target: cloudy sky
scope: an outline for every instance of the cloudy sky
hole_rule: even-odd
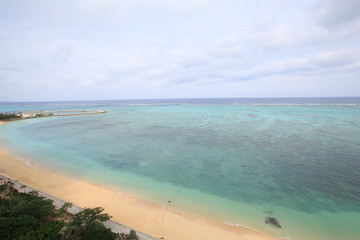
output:
[[[241,97],[298,97],[331,96],[360,96],[360,0],[305,0],[301,1],[281,0],[89,0],[0,0],[0,101],[115,99],[160,98]]]

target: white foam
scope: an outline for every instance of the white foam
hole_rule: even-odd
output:
[[[281,239],[289,240],[293,240],[292,239],[291,237],[283,236],[276,236],[278,235],[274,236]]]
[[[240,227],[248,229],[255,231],[257,231],[257,230],[252,228],[245,225],[240,224],[236,223],[228,222],[224,222],[225,224],[237,227]]]
[[[246,104],[247,103],[236,103],[233,105],[242,105],[247,106],[245,105],[256,106],[360,106],[360,104],[356,103],[252,103],[254,104],[250,103]]]

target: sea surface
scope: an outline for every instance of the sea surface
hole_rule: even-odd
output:
[[[166,205],[170,208],[216,219],[235,226],[244,226],[275,236],[297,240],[359,240],[360,229],[360,98],[279,98],[275,99],[191,99],[54,102],[0,102],[0,112],[35,110],[108,110],[107,114],[41,118],[10,122],[0,126],[0,142],[10,150],[31,160],[31,164],[39,164],[90,181],[112,187],[120,191]],[[282,228],[275,228],[264,223],[267,217],[275,217],[279,222]]]

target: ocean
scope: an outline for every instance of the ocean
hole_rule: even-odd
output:
[[[107,114],[41,118],[10,122],[0,126],[0,143],[9,149],[37,164],[89,181],[112,187],[117,190],[176,209],[211,218],[236,226],[243,226],[275,236],[297,240],[355,240],[360,236],[360,98],[276,98],[272,99],[186,99],[44,102],[0,102],[0,112],[36,110],[108,110]],[[279,221],[281,228],[275,228],[264,223],[267,217],[273,217]]]

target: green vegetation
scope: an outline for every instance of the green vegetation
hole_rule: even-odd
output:
[[[17,114],[8,112],[4,112],[6,113],[0,113],[0,120],[7,120],[17,118],[21,118],[21,116]]]
[[[30,194],[18,192],[14,187],[13,182],[9,181],[0,186],[0,239],[5,240],[99,240],[138,240],[138,238],[133,230],[128,234],[117,234],[112,232],[101,223],[112,218],[107,214],[101,213],[104,209],[100,207],[94,208],[88,208],[74,215],[70,215],[66,210],[73,205],[68,203],[64,204],[62,208],[56,210],[53,205],[51,200],[47,200],[37,195],[35,191]]]

